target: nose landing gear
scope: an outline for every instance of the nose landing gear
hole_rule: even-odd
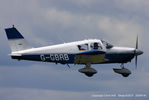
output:
[[[124,77],[128,77],[131,73],[131,71],[129,69],[125,68],[124,69],[124,64],[121,64],[121,69],[115,68],[113,68],[114,72],[120,74]]]

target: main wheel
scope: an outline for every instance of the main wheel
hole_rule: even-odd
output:
[[[91,77],[98,72],[94,69],[92,68],[85,68],[87,67],[80,69],[78,71],[85,74],[86,76]]]
[[[127,77],[131,74],[122,74],[123,77]]]
[[[96,73],[84,73],[86,76],[91,77]]]

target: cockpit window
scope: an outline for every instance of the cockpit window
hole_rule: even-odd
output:
[[[102,48],[102,46],[97,42],[93,42],[95,43],[91,43],[90,48],[91,46],[91,50],[101,50]]]
[[[103,40],[101,40],[101,41],[106,48],[107,49],[109,49],[113,47],[113,45]]]
[[[78,49],[81,51],[88,50],[88,44],[80,44],[82,45],[78,45]]]

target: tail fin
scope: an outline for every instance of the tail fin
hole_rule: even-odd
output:
[[[27,42],[17,29],[13,26],[12,28],[6,28],[5,30],[9,43],[10,47],[12,52],[23,50],[29,49],[32,48]]]

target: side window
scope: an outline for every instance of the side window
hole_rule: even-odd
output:
[[[91,50],[101,50],[102,48],[102,46],[97,42],[93,42],[95,43],[91,43],[90,48],[91,46]]]
[[[88,50],[88,44],[80,44],[82,45],[78,45],[78,49],[81,51]]]

